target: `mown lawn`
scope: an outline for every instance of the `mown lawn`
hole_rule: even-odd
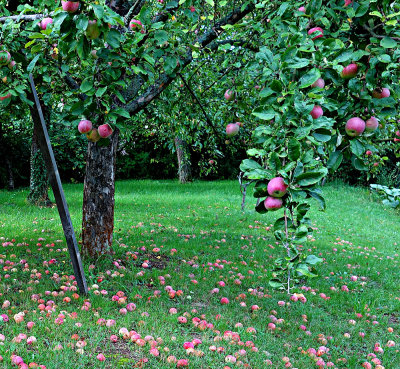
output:
[[[241,195],[236,181],[203,182],[181,185],[174,181],[123,181],[116,184],[115,255],[96,261],[84,260],[90,292],[86,298],[75,291],[69,259],[56,209],[39,209],[26,204],[27,191],[0,191],[0,316],[0,368],[14,368],[19,356],[27,364],[34,363],[51,368],[177,368],[172,356],[190,368],[294,368],[303,369],[323,367],[344,368],[400,368],[399,340],[400,304],[399,262],[400,215],[371,198],[367,190],[334,183],[325,187],[327,212],[320,212],[314,203],[311,217],[315,222],[315,239],[304,246],[306,252],[320,255],[326,261],[318,267],[319,277],[299,285],[295,292],[305,294],[306,303],[291,301],[288,294],[269,288],[273,259],[281,253],[269,227],[279,213],[260,215],[254,212],[254,201],[249,190],[245,212],[240,211]],[[66,185],[65,190],[76,232],[80,232],[82,185]],[[223,297],[228,298],[229,304],[220,304]]]

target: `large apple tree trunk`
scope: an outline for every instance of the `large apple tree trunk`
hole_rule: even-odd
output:
[[[32,204],[38,206],[44,206],[51,207],[52,203],[49,198],[48,193],[49,184],[47,172],[44,160],[39,147],[39,143],[35,127],[40,127],[41,124],[38,112],[34,106],[30,106],[31,115],[34,125],[31,147],[30,164],[30,191],[28,195],[28,201]],[[42,110],[46,123],[48,123],[50,119],[50,113],[46,106],[42,104]],[[29,97],[33,100],[33,95]]]
[[[101,147],[96,143],[89,142],[86,163],[86,172],[84,184],[83,205],[82,232],[82,254],[94,258],[100,257],[100,255],[113,253],[112,246],[114,222],[114,204],[115,184],[116,156],[118,141],[118,130],[115,130],[111,137],[111,141],[110,145]]]
[[[190,155],[187,143],[181,138],[177,136],[175,139],[175,146],[177,155],[178,165],[178,170],[179,182],[183,184],[191,181],[191,166]]]

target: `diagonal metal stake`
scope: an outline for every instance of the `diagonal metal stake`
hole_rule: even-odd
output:
[[[42,110],[33,80],[32,74],[29,74],[29,79],[36,106],[39,116],[41,124],[35,127],[38,136],[40,149],[45,162],[49,177],[49,181],[52,187],[65,236],[76,279],[80,292],[86,295],[88,291],[87,285],[82,263],[78,246],[64,193],[53,151],[51,145],[46,125],[44,119]]]

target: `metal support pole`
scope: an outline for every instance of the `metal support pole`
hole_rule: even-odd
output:
[[[33,80],[32,74],[29,74],[29,79],[32,91],[39,116],[41,124],[39,125],[35,124],[34,128],[36,131],[38,136],[40,149],[44,159],[49,177],[49,181],[53,191],[64,232],[75,276],[80,292],[86,295],[88,291],[87,285],[79,250],[72,223],[59,174],[50,141],[42,110]]]

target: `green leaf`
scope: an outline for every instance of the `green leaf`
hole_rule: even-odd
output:
[[[305,88],[310,86],[320,78],[321,78],[321,74],[319,69],[315,68],[314,68],[304,75],[301,78],[299,82],[300,82],[300,88]]]
[[[316,191],[308,190],[307,193],[318,202],[319,205],[322,210],[326,210],[326,203],[324,198],[320,193]]]
[[[83,36],[80,36],[82,37],[78,40],[77,47],[77,52],[80,59],[86,59],[89,55],[90,50],[89,48],[89,44],[87,38]]]
[[[253,195],[256,199],[257,198],[268,196],[267,188],[268,182],[269,181],[261,180],[256,182]]]
[[[130,115],[128,111],[122,108],[117,108],[112,111],[113,113],[126,118],[129,119],[130,117]]]
[[[99,88],[96,92],[95,95],[98,97],[100,97],[106,92],[107,88],[108,87],[101,87],[103,88]]]
[[[104,10],[103,6],[99,5],[94,5],[93,3],[92,7],[93,9],[97,19],[101,20],[103,18],[104,14]]]
[[[264,203],[264,201],[261,201],[255,208],[256,212],[262,214],[264,214],[268,212],[269,211],[265,208]]]
[[[120,32],[115,29],[110,29],[109,32],[107,32],[105,39],[105,40],[109,45],[110,46],[115,49],[120,47],[121,37],[121,36]]]
[[[317,275],[309,271],[307,265],[303,264],[299,264],[297,268],[296,267],[296,272],[300,273],[302,275],[306,276],[310,278],[316,277]]]
[[[311,61],[310,59],[302,58],[297,58],[297,57],[289,61],[287,67],[291,69],[298,69],[303,68],[307,66],[311,63]]]
[[[68,13],[66,12],[59,12],[53,19],[53,28],[59,28],[64,21],[68,16]]]
[[[352,153],[358,157],[362,157],[365,152],[365,148],[363,144],[357,139],[354,139],[350,141],[350,148]]]
[[[93,77],[87,77],[82,83],[80,87],[80,90],[84,93],[88,92],[89,91],[93,88]]]
[[[299,142],[294,138],[292,138],[289,140],[288,147],[288,156],[289,160],[293,161],[297,161],[299,158],[301,154],[301,146]]]
[[[357,157],[353,155],[351,159],[352,165],[358,170],[363,171],[367,171],[368,169],[368,168],[364,163],[364,162]]]
[[[260,119],[265,120],[270,120],[275,118],[275,112],[271,109],[267,107],[261,106],[253,110],[252,114]]]
[[[380,43],[381,47],[386,48],[397,48],[398,44],[395,40],[387,36],[383,38]]]
[[[277,289],[284,289],[284,287],[283,283],[278,280],[279,279],[271,279],[269,282],[269,284],[272,288]]]
[[[37,54],[29,64],[27,68],[27,72],[31,73],[33,70],[40,56],[40,53],[38,56]]]
[[[47,37],[44,34],[40,33],[33,33],[29,35],[29,38],[32,39],[43,39]]]
[[[305,187],[313,185],[317,183],[323,178],[327,175],[328,172],[326,168],[321,168],[320,170],[311,172],[306,172],[302,174],[295,178],[295,183]]]
[[[331,153],[327,162],[327,168],[332,170],[334,172],[338,169],[343,159],[343,153],[339,150],[338,150]]]
[[[168,41],[168,33],[166,31],[162,30],[157,30],[154,36],[156,40],[158,45],[162,45],[163,44],[167,41]]]
[[[331,137],[331,132],[329,129],[323,128],[322,128],[315,130],[312,135],[315,139],[320,142],[326,142],[330,141]]]
[[[77,29],[85,31],[87,29],[89,18],[82,14],[77,18],[76,25]]]
[[[304,261],[307,264],[311,265],[315,265],[320,263],[323,262],[323,259],[318,257],[314,255],[308,255]]]

